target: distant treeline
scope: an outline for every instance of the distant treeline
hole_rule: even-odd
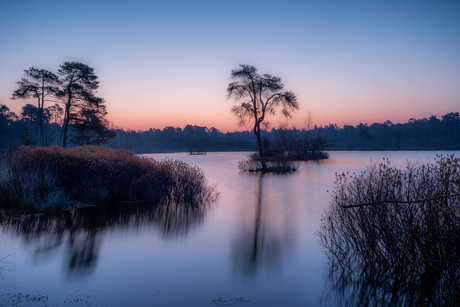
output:
[[[418,119],[411,118],[407,123],[400,123],[394,124],[390,121],[368,125],[362,123],[354,127],[347,125],[341,128],[334,124],[313,129],[328,139],[331,145],[330,150],[460,150],[460,117],[459,112],[451,112],[439,118],[432,116],[428,118]]]
[[[280,148],[287,150],[295,149],[300,143],[304,144],[306,139],[319,142],[319,149],[327,148],[331,150],[460,150],[460,116],[458,112],[451,112],[439,118],[432,116],[428,118],[418,119],[411,118],[407,123],[400,123],[394,124],[390,121],[368,125],[361,123],[355,126],[345,125],[341,128],[334,124],[330,124],[326,126],[315,126],[310,130],[291,128],[274,128],[269,131],[263,131],[264,147],[273,149]],[[117,138],[110,143],[108,147],[125,149],[137,152],[145,152],[192,151],[198,152],[209,151],[252,151],[257,149],[256,141],[253,133],[249,131],[223,133],[214,128],[187,125],[184,129],[171,127],[167,127],[162,130],[156,129],[141,132],[117,130]]]
[[[269,131],[262,131],[265,149],[278,149],[293,150],[307,146],[320,149],[343,150],[460,150],[460,117],[459,112],[445,114],[440,118],[433,116],[421,119],[411,119],[406,123],[393,124],[389,120],[383,123],[361,124],[354,126],[346,125],[342,128],[333,123],[326,126],[314,126],[311,130],[291,128],[275,128]],[[139,131],[116,129],[116,137],[107,144],[109,148],[130,150],[137,153],[178,152],[246,151],[257,151],[257,144],[253,132],[249,131],[223,133],[214,127],[209,128],[193,125],[188,125],[183,128],[175,127],[166,127],[162,129],[150,129],[146,131]],[[19,116],[12,112],[4,105],[0,105],[0,145],[3,150],[21,145],[35,145],[38,138],[38,126],[37,118],[31,105],[26,105]],[[45,122],[44,126],[45,142],[47,146],[59,144],[59,136],[62,120],[52,112],[45,113]]]
[[[6,105],[0,104],[0,147],[2,150],[11,149],[19,146],[20,145],[28,145],[33,146],[38,144],[39,136],[39,131],[38,108],[30,104],[23,106],[21,114],[19,115],[11,111]],[[57,104],[45,109],[43,113],[44,131],[44,142],[46,146],[59,145],[62,122],[63,109]]]
[[[158,129],[150,129],[146,131],[139,131],[116,129],[117,137],[110,142],[108,146],[115,149],[124,149],[139,153],[176,152],[191,152],[232,151],[249,151],[256,150],[256,145],[254,134],[248,131],[223,133],[214,127],[210,128],[198,126],[187,125],[184,129],[176,127],[166,127],[162,130]]]

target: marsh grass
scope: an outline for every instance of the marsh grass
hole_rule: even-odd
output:
[[[261,157],[256,153],[250,155],[248,159],[240,161],[238,166],[240,171],[245,172],[273,173],[288,173],[295,172],[298,168],[298,162],[288,159],[283,150],[281,153],[273,154],[266,157]],[[265,163],[266,168],[263,168],[263,162]]]
[[[331,274],[337,282],[335,287],[344,302],[348,301],[350,306],[369,305],[386,302],[393,306],[456,306],[460,299],[460,160],[451,156],[438,156],[434,163],[407,163],[404,169],[392,168],[389,161],[371,167],[359,174],[337,174],[330,206],[323,215],[321,228],[319,232],[320,244],[325,247],[331,266]]]
[[[254,172],[277,173],[290,173],[296,171],[298,168],[298,164],[292,161],[283,160],[285,161],[277,160],[279,161],[273,160],[268,160],[264,163],[266,163],[266,167],[265,171],[262,167],[262,162],[259,160],[246,159],[246,160],[239,161],[239,166],[240,171],[245,172]]]
[[[22,147],[9,158],[2,159],[0,187],[0,207],[6,209],[15,209],[27,211],[41,211],[63,209],[69,205],[70,201],[90,203],[112,201],[121,201],[161,203],[194,203],[214,200],[217,196],[216,188],[208,183],[201,169],[183,162],[170,160],[158,161],[135,155],[131,152],[100,147],[89,146],[66,149],[57,146],[32,148],[28,147]]]
[[[325,151],[311,151],[306,150],[302,151],[289,151],[287,154],[287,159],[291,161],[306,161],[317,160],[328,159],[329,157],[329,153]]]
[[[238,166],[240,171],[245,172],[270,173],[291,173],[296,171],[299,167],[299,161],[306,161],[313,160],[328,159],[329,155],[327,152],[315,150],[285,150],[280,148],[278,149],[264,149],[264,157],[259,157],[261,156],[257,153],[250,154],[248,158],[240,161]],[[263,161],[265,164],[265,169],[263,166]]]
[[[65,209],[71,199],[70,194],[65,192],[64,189],[56,185],[55,180],[50,174],[40,175],[36,173],[24,173],[19,176],[13,176],[11,179],[3,180],[0,186],[0,202],[4,208],[11,209],[38,211],[43,211],[61,209]]]

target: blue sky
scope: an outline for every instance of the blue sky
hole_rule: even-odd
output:
[[[15,1],[1,0],[0,6],[0,103],[19,113],[26,101],[13,101],[9,99],[17,81],[23,76],[23,70],[33,66],[54,71],[65,61],[78,61],[93,67],[100,80],[99,95],[106,99],[109,120],[118,126],[135,130],[192,124],[218,128],[224,131],[247,129],[252,127],[237,127],[237,120],[228,112],[234,102],[225,98],[230,72],[242,63],[254,65],[262,72],[281,76],[287,89],[297,93],[301,107],[289,124],[302,127],[309,110],[312,114],[314,124],[352,124],[390,121],[405,122],[411,117],[419,118],[460,111],[460,1],[164,1]],[[271,119],[274,128],[284,121],[276,117]]]

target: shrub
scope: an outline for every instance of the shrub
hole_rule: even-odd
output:
[[[288,159],[284,153],[284,151],[280,151],[280,152],[272,150],[269,156],[262,158],[256,153],[250,155],[249,159],[240,161],[238,166],[241,172],[251,172],[274,173],[288,173],[296,171],[298,168],[298,164],[294,161]],[[266,169],[264,169],[261,162],[265,162]]]
[[[40,211],[40,207],[48,207],[58,199],[64,199],[66,204],[70,198],[80,202],[92,202],[113,200],[124,201],[177,202],[191,203],[210,200],[216,197],[215,187],[208,185],[203,173],[198,167],[188,165],[180,161],[165,160],[160,162],[135,155],[131,152],[101,147],[88,146],[66,149],[57,146],[32,148],[28,147],[21,147],[13,156],[8,166],[8,177],[2,181],[0,189],[11,191],[1,195],[1,207],[16,208],[27,208]]]
[[[13,176],[9,179],[2,181],[0,185],[0,203],[1,207],[9,209],[15,209],[37,211],[43,211],[60,209],[64,209],[68,204],[71,199],[69,194],[55,184],[55,179],[48,171],[44,174],[40,174],[36,172],[23,172],[20,176],[16,175]]]
[[[324,246],[331,261],[332,272],[336,269],[341,272],[336,274],[339,284],[345,284],[353,290],[349,293],[339,286],[341,294],[354,293],[363,305],[386,301],[396,304],[412,306],[451,306],[460,299],[460,249],[458,243],[460,239],[460,160],[451,156],[438,156],[434,163],[407,163],[404,169],[391,168],[388,161],[371,167],[359,174],[341,174],[337,176],[330,206],[323,215],[321,230],[319,231],[320,243]]]
[[[267,167],[264,171],[262,167],[262,162],[259,160],[247,159],[249,160],[243,160],[239,162],[239,167],[240,171],[245,172],[254,172],[277,173],[288,173],[296,171],[298,167],[297,163],[292,161],[284,160],[266,160],[266,167]]]

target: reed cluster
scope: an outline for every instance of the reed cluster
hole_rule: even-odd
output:
[[[2,160],[2,172],[0,182],[0,207],[7,209],[14,209],[40,211],[68,207],[69,201],[84,202],[125,201],[163,203],[197,203],[211,200],[216,197],[215,187],[209,185],[201,169],[183,162],[170,160],[158,161],[134,154],[124,150],[115,150],[103,147],[88,146],[65,149],[58,146],[33,148],[27,147],[22,147],[10,157]]]
[[[290,173],[296,171],[298,168],[298,163],[295,161],[289,159],[288,160],[284,150],[271,150],[266,152],[265,150],[266,156],[260,157],[258,153],[254,153],[249,156],[249,159],[241,160],[238,166],[240,171],[245,172],[277,173]]]
[[[249,159],[240,161],[238,166],[240,171],[245,172],[250,172],[273,173],[290,173],[296,171],[299,165],[295,162],[286,160],[276,160],[266,159],[265,162],[266,166],[265,170],[262,166],[262,161],[260,160]]]
[[[396,305],[413,306],[453,306],[460,301],[460,213],[460,160],[452,156],[438,156],[433,163],[407,162],[404,169],[391,167],[389,161],[370,167],[360,174],[337,174],[330,207],[324,212],[319,237],[331,262],[331,272],[335,272],[341,285],[346,278],[349,291],[345,291],[343,286],[338,287],[343,295],[353,294],[361,302],[352,302],[365,305],[386,302]]]

